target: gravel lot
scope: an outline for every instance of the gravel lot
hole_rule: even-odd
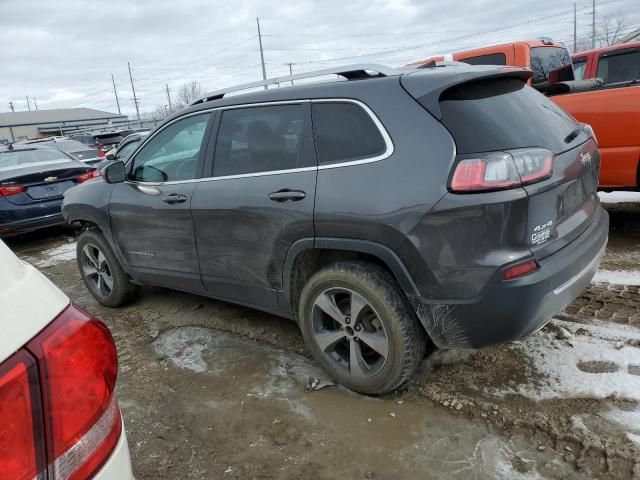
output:
[[[266,314],[188,294],[147,287],[136,304],[116,310],[99,306],[84,288],[75,263],[75,233],[65,228],[16,238],[7,242],[22,258],[35,264],[74,301],[105,321],[113,333],[119,351],[120,369],[117,391],[124,416],[136,478],[298,479],[303,478],[467,478],[640,478],[640,203],[627,202],[606,204],[611,216],[610,243],[597,281],[562,314],[541,331],[522,342],[476,351],[438,351],[426,358],[414,380],[404,390],[379,398],[368,398],[331,385],[305,352],[296,324]]]

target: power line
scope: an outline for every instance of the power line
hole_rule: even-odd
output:
[[[28,107],[28,111],[31,111],[30,101],[28,96],[26,96],[27,105]]]

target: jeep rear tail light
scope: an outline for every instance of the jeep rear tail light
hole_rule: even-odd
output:
[[[533,149],[520,149],[507,152],[495,152],[474,156],[466,155],[458,159],[450,184],[451,192],[482,192],[509,189],[531,184],[550,178],[553,172],[554,154],[548,150],[535,148]]]
[[[50,478],[61,479],[82,479],[91,477],[106,461],[115,447],[121,434],[121,418],[115,396],[115,385],[117,373],[117,355],[113,340],[106,326],[73,305],[71,305],[29,343],[26,348],[37,358],[44,413],[44,422]]]
[[[0,365],[0,477],[15,480],[32,480],[40,477],[45,467],[44,434],[42,420],[41,403],[38,387],[38,379],[34,360],[26,351],[19,351]]]
[[[5,186],[0,186],[0,197],[6,197],[14,195],[21,193],[25,190],[25,187],[21,185],[3,185]]]

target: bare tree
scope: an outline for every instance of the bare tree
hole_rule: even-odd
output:
[[[157,105],[153,113],[153,118],[161,119],[165,118],[171,114],[172,113],[174,112],[169,111],[169,110],[167,105]]]
[[[625,30],[627,30],[627,22],[625,16],[622,12],[618,11],[601,16],[596,22],[596,47],[603,47],[613,45],[619,42],[625,35]],[[576,52],[592,49],[592,39],[590,34],[577,39]]]
[[[174,108],[174,110],[178,109],[183,108],[191,103],[195,100],[203,95],[203,89],[199,81],[193,80],[182,85],[178,91],[177,98],[177,107],[179,108]]]
[[[626,20],[624,15],[618,11],[603,16],[599,22],[597,22],[596,32],[596,40],[599,44],[600,47],[608,46],[616,44],[623,38],[626,25]]]

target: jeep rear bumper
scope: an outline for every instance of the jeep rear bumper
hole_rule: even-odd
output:
[[[551,318],[565,309],[589,284],[599,265],[607,244],[609,219],[606,211],[599,206],[593,222],[578,238],[560,250],[538,262],[539,267],[534,273],[507,282],[502,279],[504,268],[499,270],[479,296],[470,300],[433,300],[415,296],[410,299],[417,314],[435,344],[441,348],[465,347],[476,348],[521,339],[541,328]]]

